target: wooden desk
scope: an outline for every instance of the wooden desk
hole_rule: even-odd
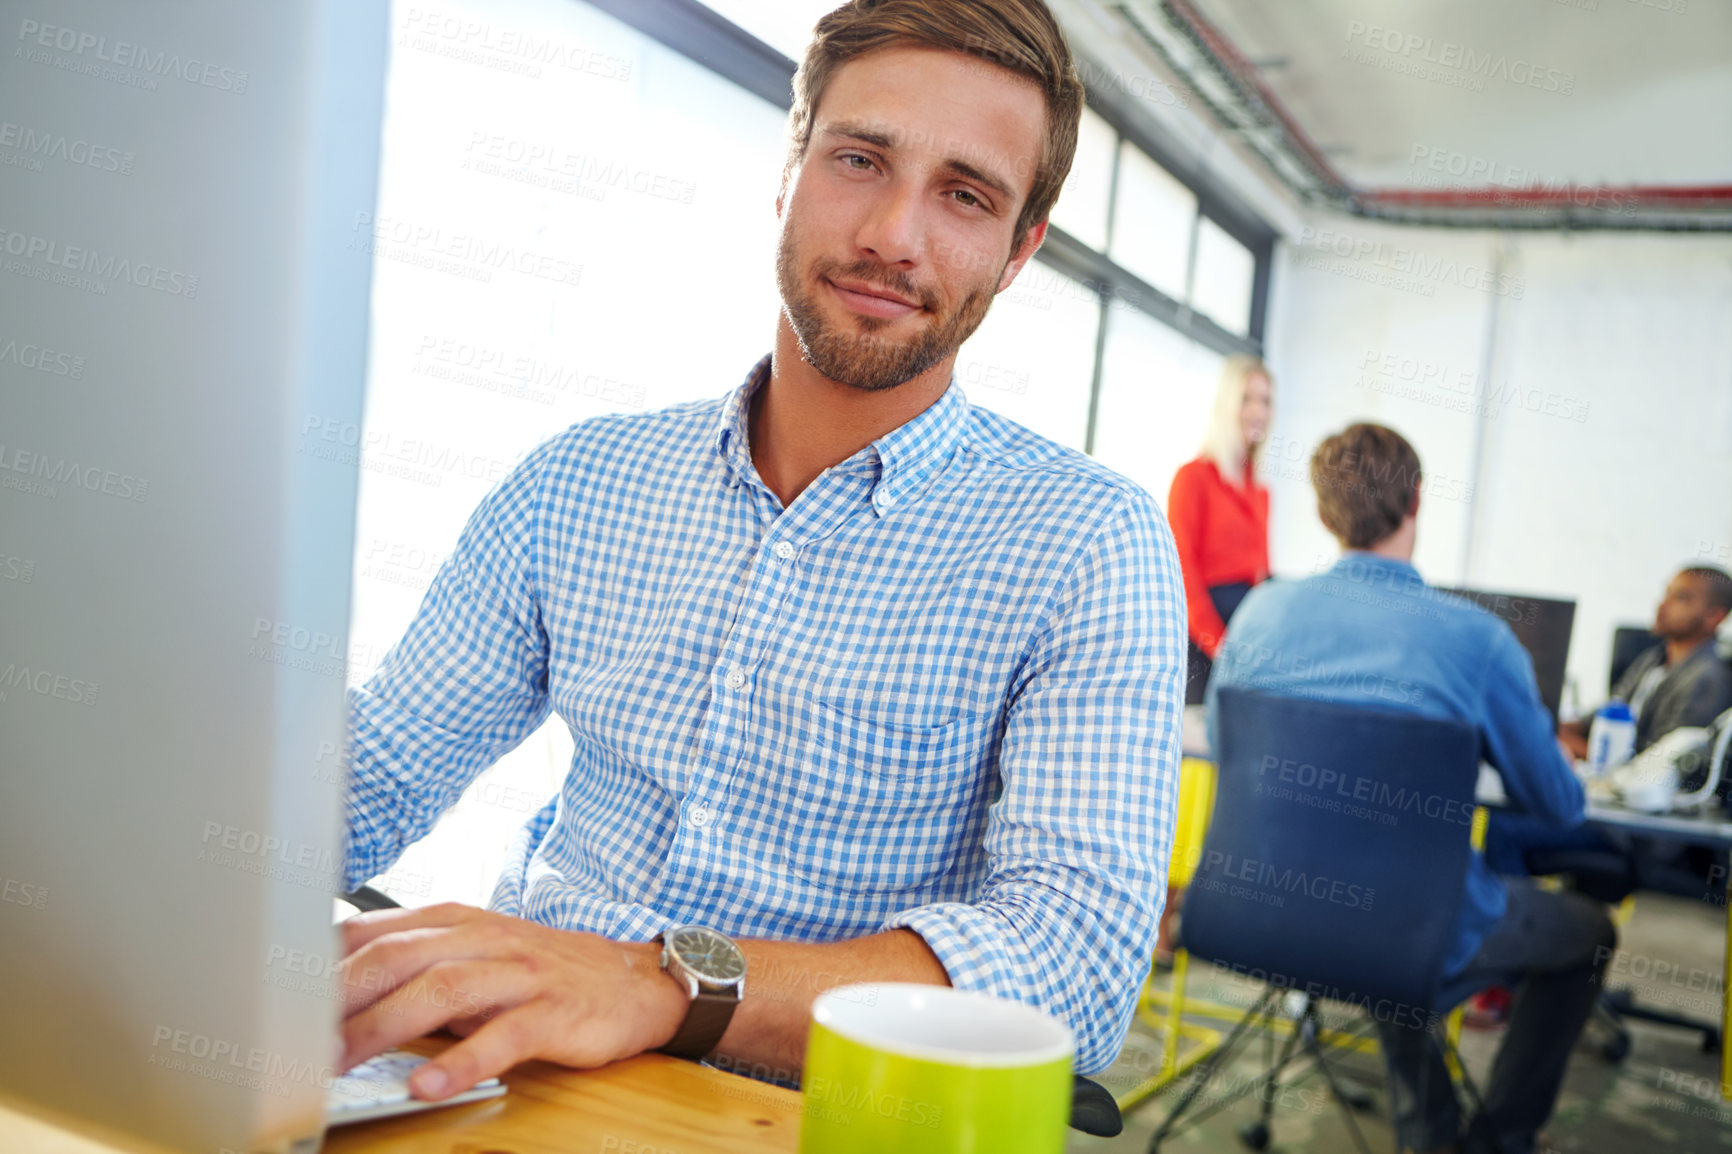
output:
[[[505,1077],[511,1092],[496,1100],[340,1128],[329,1132],[324,1150],[330,1154],[531,1154],[673,1154],[756,1154],[760,1151],[797,1150],[801,1100],[799,1094],[661,1055],[643,1055],[594,1071],[576,1071],[540,1062],[524,1064]]]
[[[505,1078],[511,1092],[494,1100],[338,1128],[328,1133],[324,1149],[329,1154],[696,1154],[750,1154],[797,1150],[800,1114],[799,1094],[660,1055],[644,1055],[593,1071],[576,1071],[544,1063],[525,1063]],[[160,1154],[160,1147],[101,1140],[87,1132],[74,1132],[0,1105],[0,1151],[10,1154]],[[436,1050],[442,1043],[424,1041],[408,1048]]]

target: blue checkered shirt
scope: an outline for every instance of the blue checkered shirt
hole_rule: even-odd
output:
[[[533,451],[478,507],[405,634],[366,685],[352,691],[346,882],[351,888],[387,870],[480,773],[557,711],[576,741],[562,789],[520,832],[490,906],[547,924],[641,942],[679,923],[705,924],[740,937],[828,942],[906,926],[927,941],[956,985],[1036,1004],[1074,1028],[1082,1072],[1107,1067],[1122,1044],[1153,946],[1172,834],[1185,663],[1183,590],[1169,528],[1149,495],[1106,468],[969,403],[955,384],[929,410],[817,477],[786,510],[756,474],[747,446],[746,402],[769,373],[765,357],[741,388],[718,400],[582,422]]]

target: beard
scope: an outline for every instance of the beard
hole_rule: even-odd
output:
[[[998,278],[970,287],[956,307],[944,312],[944,298],[934,289],[920,289],[908,275],[868,260],[845,263],[823,259],[812,262],[804,279],[790,228],[783,228],[778,247],[777,278],[785,312],[806,361],[824,377],[868,393],[898,387],[952,355],[978,327],[989,309]],[[851,318],[860,331],[849,331],[826,322],[817,298],[822,280],[837,278],[858,281],[919,303],[929,320],[918,335],[895,340],[884,333],[896,320],[857,315]]]

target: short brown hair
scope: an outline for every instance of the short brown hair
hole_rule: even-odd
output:
[[[1030,193],[1015,224],[1013,246],[1049,215],[1071,167],[1077,144],[1084,90],[1067,43],[1044,0],[851,0],[821,18],[793,81],[793,102],[789,116],[791,147],[784,173],[785,180],[810,143],[817,106],[833,77],[844,64],[875,51],[893,47],[921,46],[973,55],[1034,82],[1043,92],[1046,107],[1045,134]]]
[[[1415,450],[1399,433],[1378,424],[1358,423],[1320,442],[1311,459],[1310,476],[1317,495],[1319,519],[1346,548],[1364,549],[1374,545],[1394,533],[1412,510],[1421,484],[1421,466]]]

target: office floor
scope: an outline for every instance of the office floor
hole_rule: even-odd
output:
[[[1631,1022],[1632,1050],[1621,1066],[1609,1065],[1597,1052],[1605,1033],[1592,1022],[1573,1059],[1556,1111],[1542,1134],[1548,1154],[1706,1154],[1732,1150],[1732,1103],[1719,1100],[1719,1056],[1702,1052],[1699,1035]],[[1644,894],[1622,936],[1608,984],[1634,988],[1640,1001],[1707,1021],[1718,1019],[1723,973],[1724,910],[1675,899]],[[1341,1154],[1355,1150],[1347,1125],[1316,1075],[1276,1098],[1272,1124],[1271,1154]],[[1257,1118],[1256,1100],[1247,1097],[1196,1127],[1170,1137],[1161,1148],[1168,1154],[1244,1151],[1237,1137],[1240,1127]],[[1070,1152],[1141,1152],[1177,1097],[1171,1089],[1130,1112],[1124,1134],[1111,1141],[1073,1134]],[[1374,1091],[1376,1108],[1357,1117],[1372,1151],[1381,1154],[1395,1149],[1385,1112],[1381,1056],[1349,1054],[1339,1060],[1348,1075]],[[1155,1035],[1138,1021],[1117,1066],[1099,1078],[1118,1094],[1148,1071]],[[1256,987],[1203,970],[1191,973],[1191,993],[1245,1005]],[[1483,1086],[1502,1031],[1464,1030],[1462,1048],[1470,1071]],[[1227,1087],[1246,1084],[1262,1069],[1263,1045],[1253,1042],[1233,1064]]]

